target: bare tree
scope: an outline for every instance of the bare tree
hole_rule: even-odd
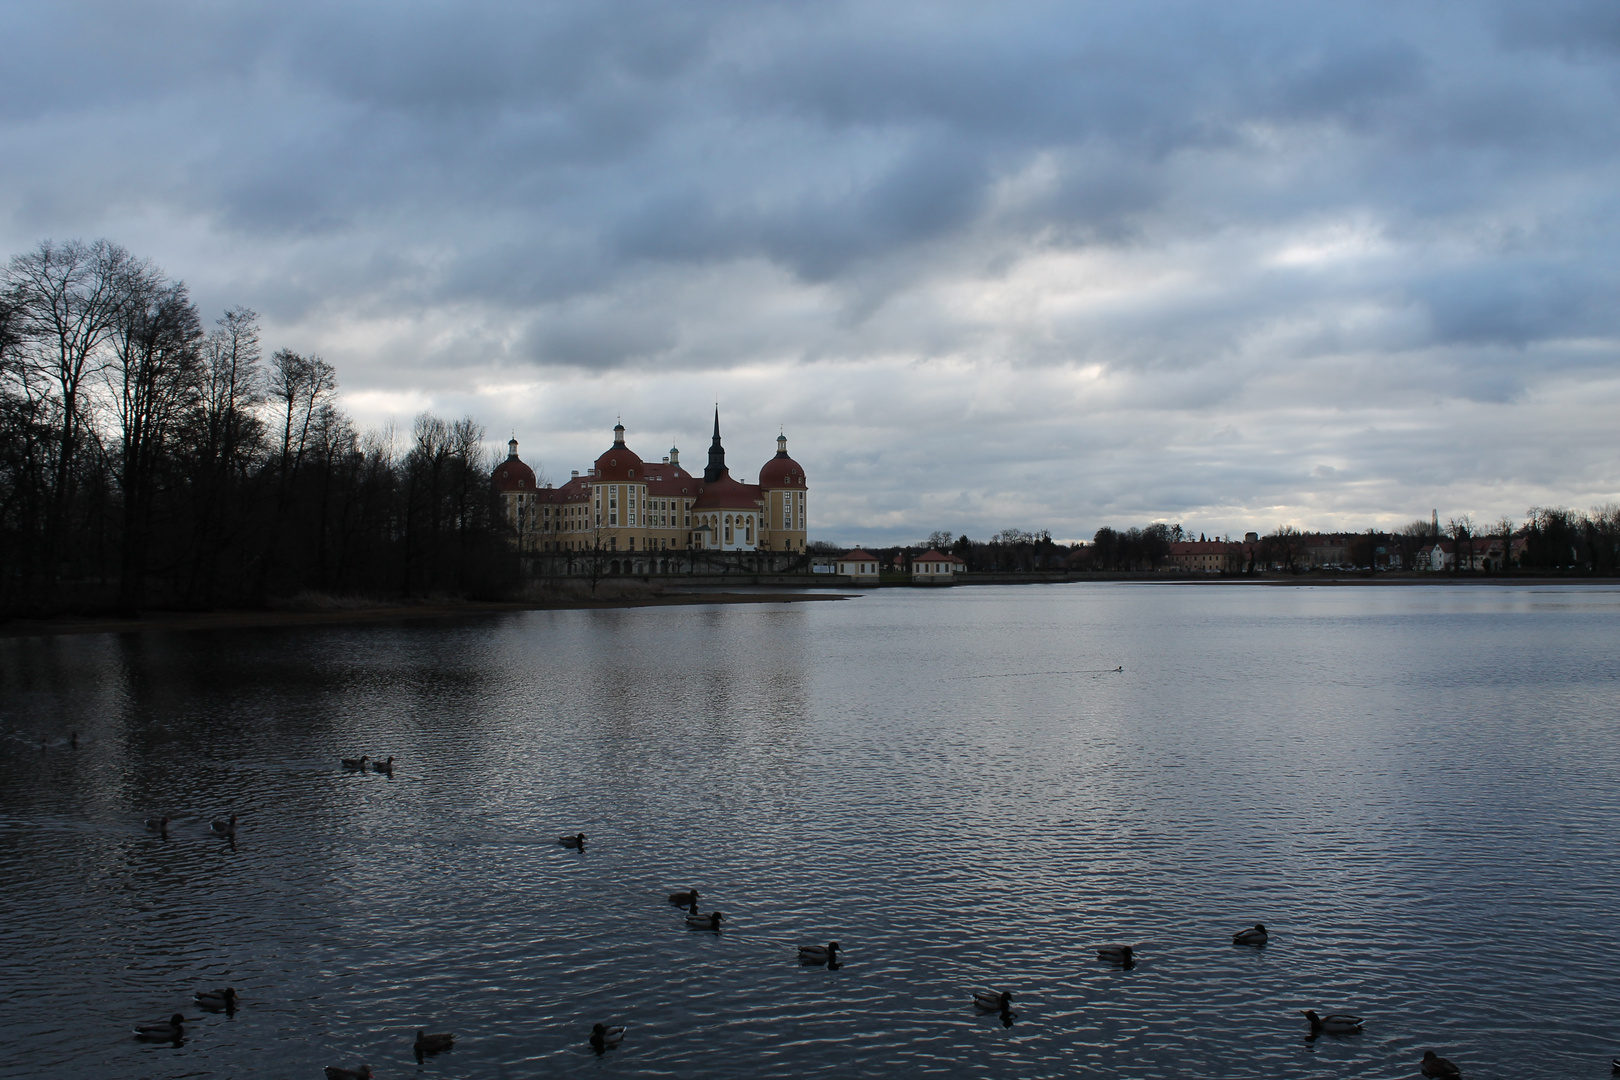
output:
[[[322,408],[330,404],[336,390],[335,370],[316,355],[305,356],[288,349],[280,349],[272,356],[268,380],[268,401],[280,421],[279,450],[276,461],[276,497],[267,556],[261,567],[260,590],[262,595],[267,586],[284,530],[294,488],[309,448],[312,430]]]
[[[1453,544],[1453,573],[1459,572],[1463,567],[1464,560],[1467,559],[1467,568],[1473,570],[1472,561],[1474,550],[1474,525],[1470,516],[1464,515],[1449,520],[1446,531]]]
[[[131,610],[141,601],[159,473],[185,419],[194,413],[202,393],[202,366],[198,346],[203,336],[199,316],[183,283],[166,281],[161,273],[147,264],[134,264],[127,277],[124,300],[111,336],[111,361],[103,368],[110,406],[118,422],[119,446],[117,480],[123,496],[119,606]]]
[[[27,341],[38,376],[55,385],[58,429],[47,534],[59,544],[69,497],[76,452],[86,424],[88,382],[105,361],[104,349],[126,300],[125,291],[138,264],[124,248],[103,239],[87,245],[79,241],[43,242],[32,252],[12,258],[6,280],[19,310],[17,332]]]

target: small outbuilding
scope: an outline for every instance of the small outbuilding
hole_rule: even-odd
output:
[[[964,571],[966,566],[963,560],[953,555],[944,555],[931,549],[923,555],[912,560],[911,571],[911,580],[913,584],[933,585],[945,585],[952,584],[957,573]]]
[[[857,584],[877,584],[879,580],[879,560],[876,556],[862,549],[856,549],[840,557],[837,564],[837,573],[841,576],[849,578]]]

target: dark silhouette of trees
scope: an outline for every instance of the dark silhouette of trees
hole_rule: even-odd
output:
[[[185,285],[108,241],[48,243],[7,263],[0,286],[0,616],[57,611],[257,605],[309,591],[383,596],[504,595],[516,587],[519,562],[510,552],[508,528],[488,482],[493,461],[481,446],[485,431],[470,417],[451,422],[426,414],[416,420],[413,444],[401,455],[387,433],[360,433],[337,405],[337,372],[318,357],[283,348],[263,361],[256,313],[244,307],[228,309],[208,333]]]

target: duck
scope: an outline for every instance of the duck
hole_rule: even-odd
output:
[[[211,829],[214,833],[225,836],[234,836],[238,819],[237,814],[233,812],[228,820],[220,819],[212,820]]]
[[[162,833],[166,833],[168,825],[171,819],[167,816],[160,817],[150,817],[145,819],[145,828],[149,831]]]
[[[199,991],[194,996],[194,1000],[200,1007],[212,1011],[234,1011],[239,1001],[238,993],[231,987],[227,987],[221,990]]]
[[[358,759],[353,759],[345,758],[341,759],[342,767],[349,771],[357,771],[362,772],[366,771],[369,761],[369,756],[364,755]]]
[[[566,848],[579,850],[583,850],[587,837],[584,833],[579,833],[572,836],[565,835],[558,838],[557,843]]]
[[[391,776],[393,770],[394,756],[390,755],[385,761],[375,761],[371,762],[371,771],[384,774]]]
[[[327,1080],[373,1080],[374,1075],[370,1065],[362,1065],[357,1071],[334,1066],[325,1067],[324,1072]]]
[[[691,890],[668,894],[668,899],[670,903],[685,907],[689,907],[695,904],[699,896],[698,890],[693,889]]]
[[[708,915],[690,914],[686,916],[687,927],[716,930],[720,930],[720,923],[724,917],[722,912],[716,911]]]
[[[1462,1074],[1459,1067],[1448,1059],[1439,1056],[1432,1050],[1427,1050],[1424,1054],[1421,1064],[1422,1075],[1433,1080],[1460,1080]]]
[[[1319,1034],[1325,1032],[1329,1034],[1347,1034],[1361,1031],[1364,1023],[1363,1019],[1349,1014],[1330,1014],[1326,1016],[1320,1016],[1313,1010],[1300,1010],[1308,1020],[1313,1034]]]
[[[1268,932],[1263,924],[1258,923],[1251,929],[1246,929],[1233,934],[1232,938],[1233,944],[1240,945],[1265,946],[1270,938]]]
[[[1134,955],[1133,948],[1127,944],[1122,946],[1104,946],[1097,949],[1097,958],[1118,964],[1128,966],[1134,963]]]
[[[425,1029],[419,1027],[413,1047],[417,1055],[434,1054],[453,1048],[455,1037],[453,1033],[440,1033],[428,1034]]]
[[[980,1009],[1005,1012],[1010,1012],[1011,992],[996,992],[992,990],[978,990],[973,993],[974,1004]]]
[[[185,1016],[177,1012],[165,1023],[139,1026],[133,1030],[136,1038],[144,1041],[161,1042],[177,1042],[183,1039]]]
[[[623,1039],[626,1029],[624,1025],[611,1026],[596,1022],[593,1027],[589,1042],[599,1052],[619,1044]]]
[[[801,962],[812,963],[835,963],[837,953],[841,950],[841,945],[836,941],[832,941],[826,946],[798,946],[798,956]]]

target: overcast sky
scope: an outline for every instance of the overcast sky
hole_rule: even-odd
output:
[[[1588,507],[1620,496],[1620,3],[1424,3],[883,3],[139,4],[0,3],[0,254],[20,253],[46,238],[109,237],[189,282],[209,319],[236,303],[262,313],[266,345],[318,353],[336,365],[346,407],[363,425],[407,428],[418,410],[471,415],[555,480],[595,459],[621,415],[633,449],[655,460],[673,444],[701,464],[717,400],[734,476],[752,481],[782,428],[811,481],[812,538],[877,544],[948,529],[982,538],[1009,526],[1087,538],[1100,526],[1175,521],[1197,532],[1398,526],[1419,516],[1521,517],[1532,504]]]

